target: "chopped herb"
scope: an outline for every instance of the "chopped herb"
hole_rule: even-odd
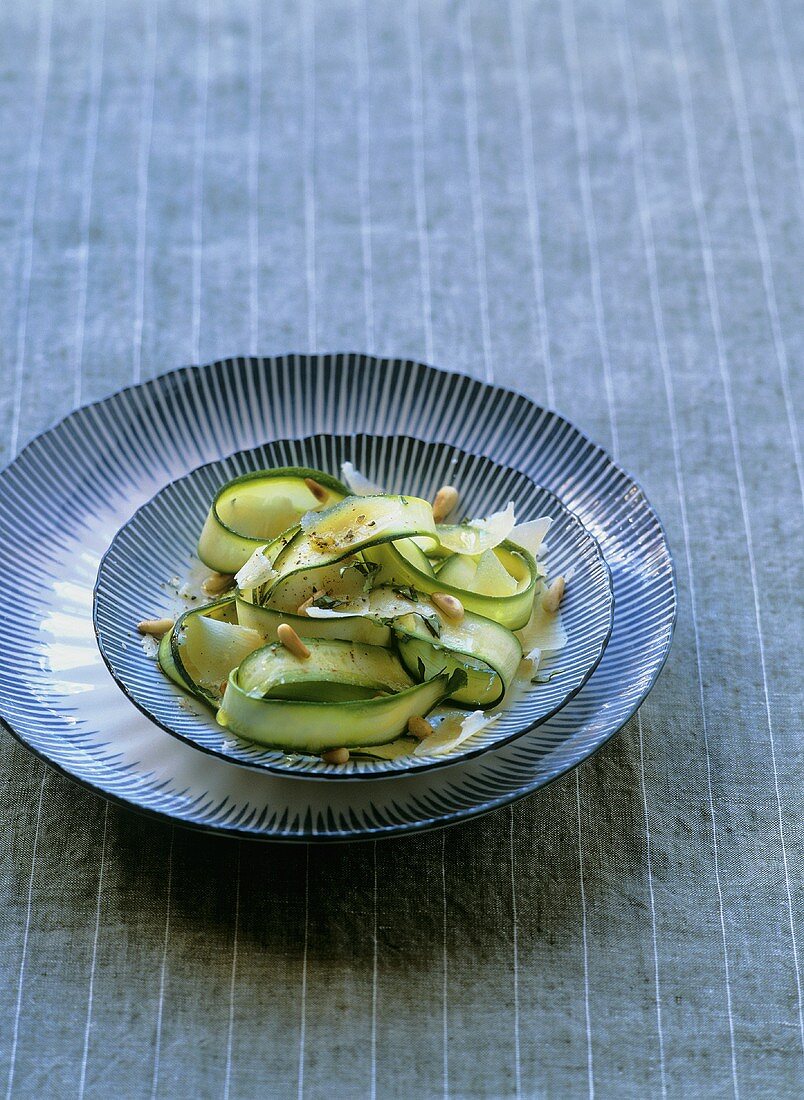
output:
[[[368,593],[373,586],[373,579],[376,574],[380,572],[381,566],[377,563],[360,560],[355,560],[340,567],[339,572],[342,579],[348,570],[353,569],[364,577],[363,590],[364,594]]]
[[[442,625],[440,619],[436,616],[426,616],[422,615],[421,617],[425,625],[432,635],[437,638],[440,638],[442,629]]]
[[[408,502],[407,498],[404,496],[400,496],[400,501],[404,507],[405,506],[409,503]]]
[[[350,569],[354,569],[364,577],[369,577],[380,571],[381,566],[379,564],[358,559],[350,562],[340,568],[339,572],[341,577]]]
[[[318,608],[329,610],[344,604],[349,601],[338,599],[324,593],[313,598],[312,605]]]
[[[392,590],[396,595],[414,602],[419,602],[418,593],[416,589],[412,586],[397,586],[392,588]]]
[[[549,683],[553,678],[561,675],[560,670],[553,670],[555,671],[539,673],[530,680],[531,684],[542,684]]]
[[[465,670],[456,668],[451,674],[446,686],[449,693],[452,694],[464,687],[468,681],[468,677]]]

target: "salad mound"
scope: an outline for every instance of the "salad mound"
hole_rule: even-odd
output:
[[[160,638],[156,659],[165,675],[214,710],[219,724],[236,737],[287,752],[318,755],[335,768],[356,754],[384,758],[448,754],[496,720],[515,690],[539,690],[541,657],[567,643],[559,612],[566,577],[548,578],[544,541],[552,520],[547,516],[517,525],[514,502],[490,516],[458,520],[459,494],[455,486],[443,485],[431,502],[416,496],[385,493],[345,462],[341,481],[322,471],[292,467],[255,471],[224,484],[214,497],[199,539],[198,556],[209,571],[202,588],[212,602],[188,609],[175,620],[143,620],[140,632]]]

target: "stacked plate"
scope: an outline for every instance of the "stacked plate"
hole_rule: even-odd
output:
[[[271,840],[342,840],[375,838],[457,822],[515,800],[560,776],[599,748],[638,708],[662,668],[671,640],[676,604],[673,567],[660,522],[636,483],[570,423],[517,394],[415,363],[355,355],[290,357],[236,359],[173,372],[77,411],[31,443],[0,476],[0,561],[16,598],[0,629],[6,660],[0,675],[0,716],[12,733],[51,764],[109,799],[198,829]],[[551,514],[550,573],[573,573],[562,610],[570,643],[560,654],[561,674],[522,695],[489,727],[446,756],[406,756],[391,760],[354,759],[341,768],[228,739],[203,707],[192,704],[162,676],[130,627],[138,617],[170,611],[169,578],[185,574],[210,501],[220,484],[248,470],[282,465],[309,466],[336,474],[347,459],[384,489],[431,498],[441,483],[458,483],[467,515],[486,515],[513,498],[519,522]]]

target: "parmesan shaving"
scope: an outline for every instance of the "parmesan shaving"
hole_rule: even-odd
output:
[[[367,616],[371,614],[371,610],[366,599],[359,603],[351,604],[340,610],[318,607],[311,603],[306,609],[306,613],[307,617],[315,619],[329,619],[346,618],[358,616]]]
[[[358,748],[352,750],[353,755],[368,756],[388,760],[394,760],[402,756],[410,755],[415,742],[410,738],[399,738],[389,743],[375,746],[366,746]]]
[[[455,714],[446,717],[432,734],[419,743],[413,751],[413,755],[419,756],[444,755],[452,751],[473,736],[492,725],[499,717],[499,713],[489,715],[480,709],[467,715]]]
[[[456,553],[477,555],[494,548],[509,537],[516,524],[514,501],[510,501],[504,510],[495,513],[485,518],[475,518],[464,524],[437,528],[442,546]]]
[[[539,594],[537,594],[530,619],[526,626],[515,632],[522,645],[523,651],[529,655],[534,650],[545,652],[556,652],[562,649],[567,643],[567,635],[563,625],[560,610],[553,612],[546,611]]]
[[[534,558],[538,557],[543,548],[543,541],[553,522],[551,517],[545,516],[515,526],[510,535],[510,540],[530,553]]]
[[[341,464],[341,476],[343,481],[354,494],[360,496],[382,495],[385,491],[378,487],[362,474],[349,460]]]
[[[525,654],[524,660],[530,663],[531,668],[531,672],[535,673],[538,669],[542,658],[542,649],[538,647],[535,647]]]
[[[252,555],[235,576],[237,587],[241,590],[249,590],[276,579],[279,575],[273,568],[271,564],[264,555],[265,547],[260,546]]]

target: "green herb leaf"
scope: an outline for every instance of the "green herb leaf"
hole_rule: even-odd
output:
[[[440,638],[442,630],[442,625],[440,619],[436,616],[428,616],[422,615],[421,618],[427,628],[434,637]]]
[[[451,695],[467,685],[468,679],[466,671],[460,668],[456,668],[452,673],[447,683],[447,690]]]
[[[398,586],[391,589],[394,593],[402,598],[404,598],[416,603],[419,602],[419,595],[416,589],[412,586]]]
[[[318,608],[329,610],[346,603],[347,601],[341,599],[337,599],[324,593],[316,596],[312,603],[312,605]]]
[[[530,682],[533,684],[545,684],[550,682],[554,678],[561,675],[561,670],[555,670],[550,672],[537,673],[537,675],[532,678]]]

